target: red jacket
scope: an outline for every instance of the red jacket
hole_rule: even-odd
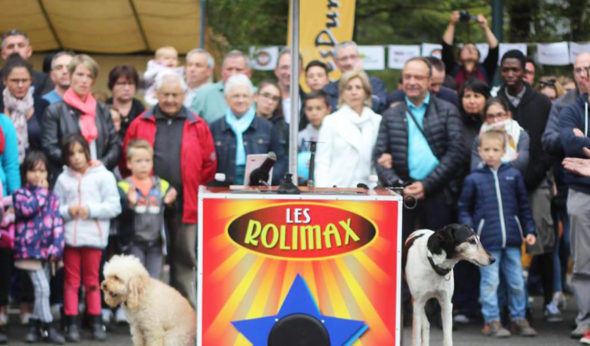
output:
[[[216,171],[216,153],[212,136],[209,127],[202,118],[187,109],[187,119],[184,124],[180,160],[181,176],[183,187],[183,223],[197,223],[198,191],[200,186],[213,179]],[[127,145],[131,139],[140,138],[147,140],[153,147],[155,140],[157,128],[154,112],[154,107],[146,111],[132,121],[126,133],[123,145],[123,153],[120,168],[121,172],[124,177],[130,174],[125,162]]]

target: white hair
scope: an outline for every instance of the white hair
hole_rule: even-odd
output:
[[[207,64],[208,68],[214,68],[215,66],[215,62],[213,58],[210,53],[206,50],[202,48],[197,48],[190,50],[186,55],[187,60],[189,56],[196,54],[205,54],[207,58]]]
[[[333,49],[333,54],[335,58],[338,58],[338,54],[340,50],[341,49],[348,46],[353,46],[357,52],[358,54],[358,48],[357,44],[353,41],[345,41],[343,42],[337,43]]]
[[[155,90],[159,90],[165,83],[170,82],[177,82],[184,93],[188,89],[187,85],[183,77],[180,76],[171,69],[164,69],[157,74],[155,80]]]
[[[252,83],[248,77],[246,75],[242,74],[237,74],[228,78],[227,82],[225,83],[224,90],[224,94],[225,96],[229,96],[232,88],[236,86],[245,86],[249,88],[251,94],[254,94],[254,87]]]

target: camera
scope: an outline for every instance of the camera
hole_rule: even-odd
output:
[[[469,12],[465,10],[462,10],[459,12],[460,16],[460,21],[463,22],[467,22],[471,20],[477,21],[477,16],[470,15],[470,13]]]

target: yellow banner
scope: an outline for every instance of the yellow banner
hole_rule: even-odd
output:
[[[340,76],[340,72],[336,71],[336,66],[332,54],[332,50],[337,43],[352,40],[354,26],[355,4],[355,0],[300,0],[300,24],[299,28],[300,32],[299,40],[300,46],[299,50],[303,57],[303,62],[304,66],[311,61],[316,59],[322,61],[328,65],[331,71],[329,76],[331,80],[338,80]],[[305,91],[310,91],[305,82],[304,74],[299,81]],[[288,45],[291,46],[291,24],[289,15]]]

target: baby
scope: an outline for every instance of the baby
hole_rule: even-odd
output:
[[[180,76],[184,76],[184,69],[182,66],[178,67],[178,52],[174,47],[170,46],[159,47],[156,51],[154,59],[148,60],[147,68],[144,74],[144,80],[146,91],[144,99],[150,106],[154,106],[158,102],[156,98],[156,92],[154,83],[157,75],[160,72],[167,69],[171,69]]]

